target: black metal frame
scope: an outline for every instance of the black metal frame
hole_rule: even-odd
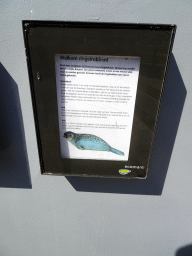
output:
[[[147,176],[148,169],[150,161],[158,118],[163,94],[170,56],[176,31],[176,25],[152,24],[136,24],[114,23],[107,23],[85,22],[73,22],[51,21],[35,21],[25,20],[22,21],[24,38],[27,61],[29,76],[31,93],[34,115],[37,139],[41,169],[42,174],[68,175],[85,176],[107,177],[124,178],[136,178],[145,179]],[[40,131],[40,118],[38,114],[37,99],[37,93],[35,89],[35,84],[34,80],[33,71],[34,66],[32,63],[32,52],[30,42],[30,38],[29,34],[30,30],[36,28],[44,28],[42,29],[51,28],[82,28],[86,29],[125,30],[125,32],[133,30],[152,31],[170,31],[170,42],[167,50],[166,62],[164,65],[165,71],[163,76],[160,95],[158,99],[158,106],[156,112],[156,118],[153,131],[151,136],[150,149],[148,156],[147,163],[144,170],[132,170],[132,175],[120,176],[117,171],[117,175],[113,174],[109,175],[110,170],[113,166],[114,162],[116,162],[116,170],[121,169],[119,164],[115,161],[108,161],[81,160],[69,159],[65,160],[61,159],[62,162],[60,171],[53,168],[52,170],[47,170],[45,166],[45,161],[43,152],[41,132]],[[98,174],[96,170],[103,167],[103,165],[106,170],[98,172]],[[87,171],[83,172],[83,168],[84,168],[88,163],[89,167]],[[78,172],[75,171],[76,167],[78,169],[79,163],[82,171]],[[97,166],[95,170],[89,172],[90,168],[92,170],[94,165]],[[124,161],[122,166],[127,165]],[[68,167],[67,171],[65,171],[65,167]],[[84,163],[81,165],[82,161]]]

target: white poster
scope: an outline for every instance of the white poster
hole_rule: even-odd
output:
[[[85,55],[67,55],[57,54],[55,57],[56,77],[58,108],[61,154],[61,158],[110,160],[127,161],[128,159],[134,111],[140,64],[140,57],[134,57],[95,56]]]

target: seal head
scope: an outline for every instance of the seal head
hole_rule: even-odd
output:
[[[65,132],[63,137],[70,141],[74,138],[75,134],[73,132],[67,131],[69,132]]]

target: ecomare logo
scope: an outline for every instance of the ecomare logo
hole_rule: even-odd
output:
[[[131,172],[130,170],[126,169],[120,169],[119,172],[121,175],[125,175]]]

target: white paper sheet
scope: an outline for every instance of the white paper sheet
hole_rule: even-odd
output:
[[[58,104],[59,125],[60,135],[61,157],[65,158],[84,159],[113,160],[124,161],[128,160],[129,151],[136,95],[140,63],[140,57],[134,57],[95,56],[85,55],[67,55],[55,54],[56,80]]]

